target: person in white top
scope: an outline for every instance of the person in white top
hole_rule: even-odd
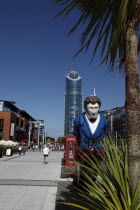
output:
[[[20,144],[18,148],[19,155],[21,155],[22,150],[22,146]]]
[[[47,164],[48,160],[49,149],[46,144],[44,148],[43,147],[44,160],[44,164]]]

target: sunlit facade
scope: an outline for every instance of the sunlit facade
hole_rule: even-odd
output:
[[[82,112],[82,98],[81,87],[82,77],[77,73],[79,72],[74,71],[70,71],[66,76],[66,91],[64,99],[64,135],[72,134],[73,128],[73,122],[76,116],[80,115]]]
[[[127,136],[127,128],[126,115],[126,111],[125,106],[121,106],[123,107],[118,107],[108,110],[106,110],[101,112],[107,120],[108,122],[109,127],[109,131],[110,135],[112,135],[116,137],[116,143],[117,141],[119,145],[119,139],[123,139],[126,140]]]

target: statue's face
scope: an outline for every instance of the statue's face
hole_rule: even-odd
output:
[[[99,104],[97,103],[93,104],[89,103],[88,105],[87,103],[87,109],[86,110],[88,114],[91,119],[96,119],[98,115],[99,111]]]

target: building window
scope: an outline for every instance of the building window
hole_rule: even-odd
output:
[[[21,118],[21,126],[19,127],[23,128],[23,120]]]
[[[19,126],[19,118],[17,118],[16,125]]]
[[[3,129],[4,123],[4,119],[0,119],[0,129]]]

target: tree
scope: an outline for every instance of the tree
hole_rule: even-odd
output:
[[[140,112],[139,81],[138,58],[138,54],[140,50],[140,35],[139,31],[140,17],[140,0],[72,0],[56,0],[53,4],[60,4],[63,8],[57,16],[64,14],[64,18],[72,11],[77,8],[79,12],[79,18],[76,23],[74,27],[70,30],[69,34],[73,33],[81,23],[85,27],[81,37],[81,47],[75,56],[85,49],[87,51],[91,45],[93,49],[92,59],[96,52],[99,47],[101,48],[101,57],[103,58],[102,63],[104,62],[109,64],[109,68],[111,71],[115,69],[116,61],[118,61],[118,68],[122,70],[124,69],[125,77],[125,102],[127,122],[127,137],[128,145],[129,171],[132,193],[133,195],[139,177],[140,171]],[[96,44],[92,44],[92,42],[96,37]],[[137,41],[139,38],[139,43]]]
[[[48,139],[53,142],[56,140],[52,137],[46,137],[46,142]]]
[[[61,144],[65,144],[66,142],[66,136],[61,136],[63,137],[59,137],[61,138],[59,139]]]

